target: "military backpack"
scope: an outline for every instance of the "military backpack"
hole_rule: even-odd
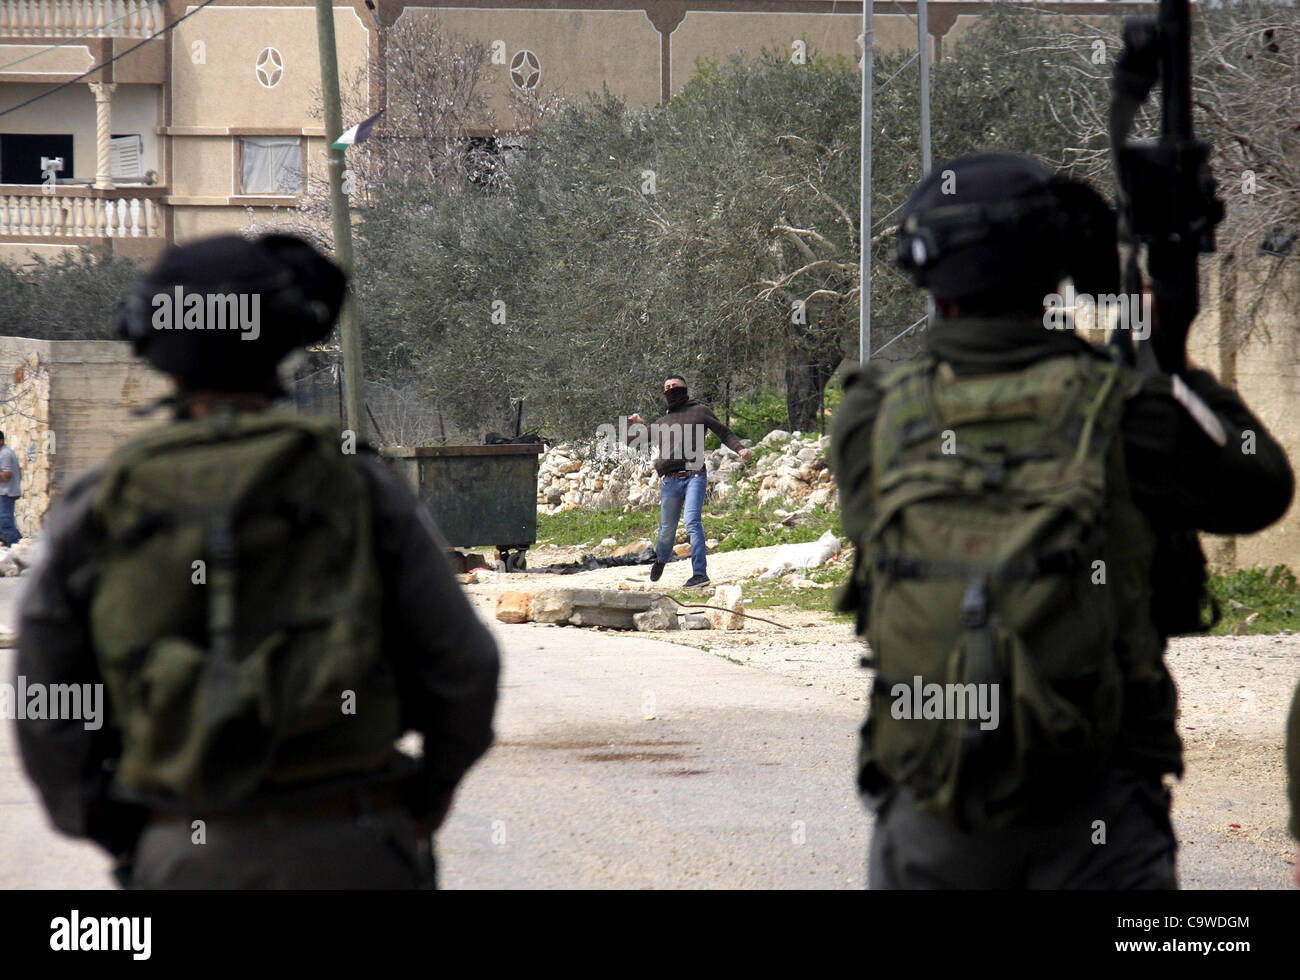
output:
[[[380,576],[373,545],[371,493],[354,459],[343,453],[336,428],[286,412],[238,413],[220,410],[208,419],[178,421],[142,435],[113,456],[100,482],[94,505],[100,563],[91,604],[91,635],[123,744],[115,782],[126,795],[213,809],[236,807],[261,793],[351,773],[380,770],[393,756],[401,714],[391,670],[381,655]]]
[[[1026,788],[1041,773],[1099,765],[1120,732],[1126,669],[1115,649],[1118,631],[1148,597],[1150,543],[1124,484],[1120,418],[1135,376],[1117,363],[1083,353],[1044,360],[1015,373],[960,376],[933,356],[888,375],[872,438],[872,521],[859,547],[867,637],[876,674],[863,744],[863,790],[872,791],[872,774],[882,785],[907,787],[919,807],[959,829],[1005,826],[1019,812]]]

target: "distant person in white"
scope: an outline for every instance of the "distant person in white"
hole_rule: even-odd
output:
[[[16,454],[5,443],[4,433],[0,432],[0,541],[6,546],[12,546],[22,538],[15,522],[15,502],[21,495],[21,471]]]

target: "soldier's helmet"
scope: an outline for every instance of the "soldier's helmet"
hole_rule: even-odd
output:
[[[291,235],[273,234],[250,240],[234,235],[211,237],[169,249],[154,268],[134,282],[115,312],[118,336],[131,342],[136,353],[189,387],[234,391],[278,392],[277,366],[290,351],[316,343],[328,336],[341,309],[348,285],[341,269],[304,240]]]
[[[1032,158],[1007,153],[981,153],[961,157],[933,168],[904,203],[897,234],[895,262],[917,285],[940,297],[958,300],[978,297],[995,306],[1001,297],[1011,306],[1041,298],[1067,276],[1093,292],[1113,292],[1118,284],[1115,214],[1106,201],[1086,184],[1057,175]]]

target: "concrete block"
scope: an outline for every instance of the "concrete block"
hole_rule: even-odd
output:
[[[533,597],[531,593],[516,591],[506,591],[499,596],[496,609],[496,618],[500,621],[513,624],[523,623],[530,620]]]
[[[532,606],[532,616],[534,621],[545,623],[568,623],[573,612],[572,590],[548,590],[534,595]]]

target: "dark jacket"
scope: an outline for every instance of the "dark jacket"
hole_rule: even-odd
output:
[[[1284,451],[1234,392],[1218,384],[1208,371],[1188,371],[1183,381],[1218,416],[1228,438],[1220,448],[1172,393],[1172,378],[1164,374],[1146,377],[1139,392],[1127,401],[1121,425],[1126,473],[1134,501],[1155,531],[1199,530],[1217,534],[1251,533],[1265,528],[1285,514],[1293,494],[1293,475]],[[1020,319],[943,319],[925,336],[928,352],[950,364],[957,375],[1017,371],[1046,358],[1090,351],[1100,357],[1107,356],[1072,333],[1045,329],[1040,318]],[[833,425],[831,460],[839,487],[843,532],[859,543],[870,522],[871,434],[881,395],[879,384],[884,369],[871,368],[851,375]],[[1181,773],[1181,745],[1175,729],[1176,691],[1162,660],[1159,677],[1147,678],[1142,691],[1129,691],[1124,751],[1135,767]],[[1244,430],[1255,433],[1254,454],[1242,452]]]
[[[418,815],[439,814],[466,770],[490,747],[499,667],[497,645],[464,596],[445,557],[446,546],[425,505],[371,453],[358,453],[354,458],[372,488],[376,546],[382,575],[384,654],[394,666],[405,728],[424,733],[424,765],[406,794]],[[99,683],[101,679],[90,634],[89,604],[96,584],[92,507],[102,469],[83,473],[60,498],[46,520],[42,558],[30,574],[20,610],[17,670],[30,684]],[[123,832],[139,809],[111,798],[104,763],[120,754],[120,740],[106,698],[106,722],[96,731],[86,731],[81,721],[28,720],[18,723],[18,741],[25,768],[40,792],[54,825],[67,834],[94,839],[119,854]],[[389,777],[396,781],[403,773],[397,768]]]
[[[661,434],[657,441],[652,434],[650,445],[659,445],[660,454],[654,465],[657,473],[661,476],[688,469],[688,455],[701,463],[694,469],[699,469],[703,466],[705,429],[716,434],[725,446],[738,453],[743,447],[739,437],[717,418],[709,406],[693,399],[689,399],[652,423],[651,432]]]

